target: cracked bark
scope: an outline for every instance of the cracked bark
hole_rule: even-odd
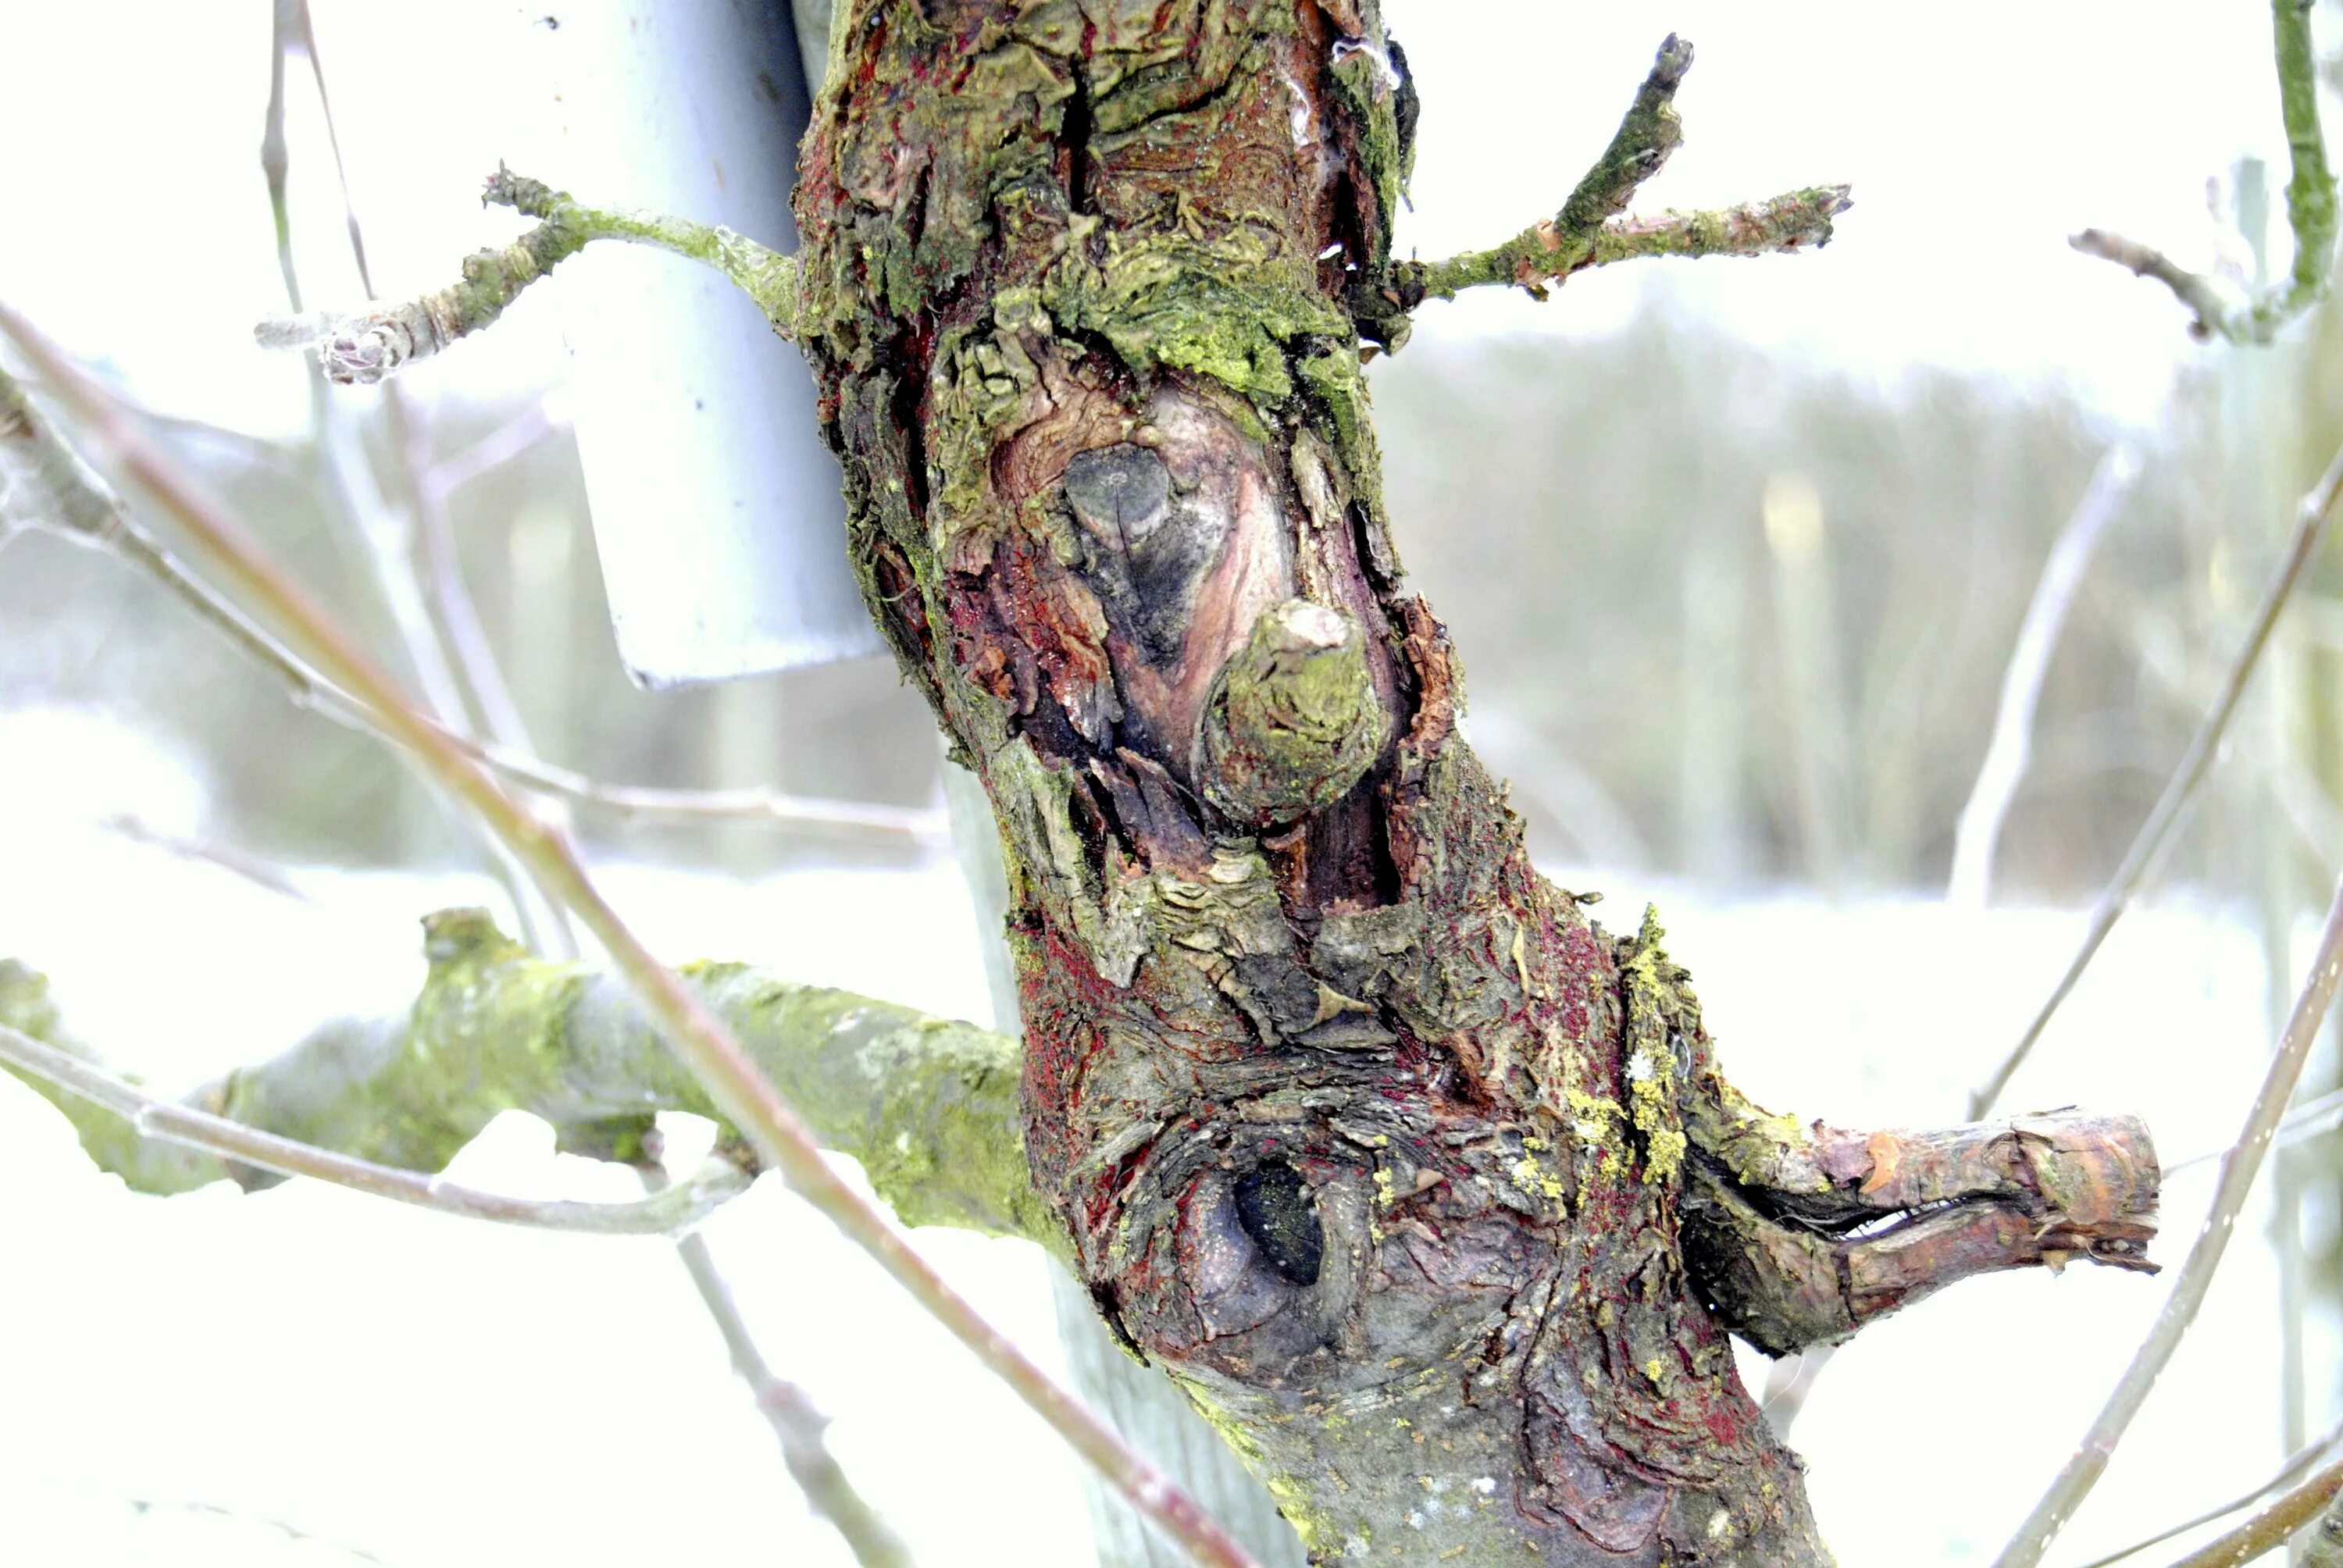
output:
[[[1021,1115],[1031,1171],[1101,1312],[1139,1354],[1164,1368],[1268,1483],[1315,1558],[1783,1564],[1825,1563],[1794,1458],[1774,1441],[1733,1371],[1728,1329],[1776,1352],[1828,1340],[1966,1273],[2080,1257],[2143,1268],[2157,1171],[2137,1121],[2061,1115],[1926,1135],[1847,1134],[1758,1113],[1720,1078],[1686,974],[1664,955],[1656,921],[1615,939],[1531,869],[1502,791],[1456,735],[1462,680],[1442,627],[1403,588],[1387,530],[1358,344],[1405,335],[1387,226],[1407,166],[1411,93],[1372,0],[860,0],[839,6],[829,84],[803,156],[799,333],[847,477],[850,546],[875,617],[991,800],[1003,837],[1026,1030]]]

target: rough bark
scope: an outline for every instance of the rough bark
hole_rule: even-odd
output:
[[[847,477],[851,548],[876,618],[991,799],[1005,843],[1026,1030],[1022,1095],[1026,1154],[1102,1315],[1182,1387],[1272,1487],[1315,1558],[1771,1564],[1824,1563],[1794,1458],[1774,1441],[1735,1373],[1728,1329],[1777,1352],[1826,1340],[1966,1273],[2081,1256],[2141,1267],[2157,1171],[2137,1122],[2056,1117],[1930,1135],[1848,1134],[1760,1114],[1719,1077],[1687,974],[1665,955],[1655,920],[1618,939],[1532,869],[1502,790],[1456,735],[1462,679],[1441,625],[1403,587],[1383,504],[1359,347],[1405,336],[1387,227],[1407,166],[1414,94],[1370,0],[858,0],[839,7],[829,78],[802,166],[800,334]]]

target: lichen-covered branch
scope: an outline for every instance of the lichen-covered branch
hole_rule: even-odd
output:
[[[661,1109],[714,1115],[708,1095],[662,1045],[640,1008],[609,974],[537,957],[499,932],[483,911],[457,909],[426,920],[428,974],[410,1011],[398,1019],[329,1025],[282,1055],[199,1088],[176,1110],[99,1074],[64,1085],[84,1101],[63,1105],[93,1160],[138,1191],[168,1194],[228,1178],[248,1187],[270,1184],[236,1162],[280,1171],[291,1162],[280,1145],[308,1146],[402,1173],[438,1171],[502,1110],[523,1109],[551,1123],[566,1143],[589,1152],[610,1141],[612,1123],[640,1128]],[[1016,1111],[1016,1042],[1001,1036],[845,992],[786,983],[738,965],[707,964],[685,971],[692,990],[733,1029],[761,1070],[799,1107],[825,1145],[862,1161],[877,1191],[907,1223],[947,1225],[1051,1243],[1053,1233],[1025,1171]],[[84,1060],[66,1047],[36,974],[0,963],[0,1023],[49,1046],[49,1057],[0,1059],[54,1081]],[[634,1227],[637,1233],[671,1233],[711,1197],[731,1196],[738,1184],[718,1184],[693,1197],[626,1207],[669,1220]],[[265,1137],[211,1156],[194,1152],[172,1136],[190,1128],[216,1133],[219,1123]],[[324,1169],[293,1171],[338,1180]]]
[[[1548,287],[1587,267],[1656,256],[1756,256],[1820,247],[1833,236],[1833,220],[1851,207],[1850,186],[1833,186],[1805,188],[1736,207],[1684,214],[1670,210],[1656,217],[1616,217],[1576,235],[1552,222],[1541,224],[1503,246],[1421,266],[1421,297],[1451,298],[1465,288],[1493,285],[1516,285],[1543,299]],[[1414,263],[1401,266],[1402,278],[1413,277]]]
[[[524,290],[592,242],[612,240],[648,246],[695,259],[719,271],[751,297],[780,337],[793,337],[798,306],[795,260],[728,229],[672,217],[591,208],[538,181],[501,168],[486,182],[484,200],[541,221],[506,246],[484,248],[464,260],[459,283],[414,299],[348,314],[326,313],[263,322],[255,331],[264,347],[316,347],[327,377],[339,384],[373,384],[493,323]]]
[[[1433,263],[1403,262],[1392,266],[1391,303],[1410,310],[1425,298],[1451,298],[1465,288],[1492,285],[1521,286],[1538,297],[1582,268],[1652,256],[1752,256],[1821,246],[1833,236],[1833,220],[1851,206],[1846,186],[1815,186],[1722,210],[1636,217],[1622,216],[1636,190],[1658,172],[1684,138],[1673,97],[1693,61],[1692,45],[1671,34],[1608,146],[1552,219],[1542,220],[1502,245]]]
[[[212,1113],[198,1105],[162,1101],[89,1063],[82,1055],[5,1021],[29,1010],[37,1016],[44,1003],[41,976],[0,960],[0,1069],[15,1074],[66,1116],[93,1161],[136,1191],[168,1195],[226,1179],[255,1187],[281,1177],[302,1176],[462,1218],[584,1234],[686,1236],[749,1184],[738,1168],[719,1161],[689,1182],[639,1202],[606,1203],[520,1200],[439,1181],[286,1138]]]
[[[0,327],[117,461],[172,512],[208,564],[249,602],[265,605],[282,619],[292,651],[371,709],[434,780],[464,804],[543,888],[598,940],[662,1041],[684,1065],[710,1104],[789,1186],[869,1255],[1143,1514],[1204,1564],[1246,1568],[1248,1555],[1182,1493],[996,1329],[919,1253],[880,1210],[823,1161],[813,1130],[769,1081],[708,1002],[659,960],[604,898],[564,834],[535,815],[410,704],[389,676],[346,637],[312,597],[254,544],[242,526],[133,426],[123,409],[29,322],[0,303]]]
[[[2190,332],[2200,338],[2218,337],[2239,344],[2267,344],[2286,326],[2325,297],[2330,286],[2338,229],[2337,184],[2326,154],[2318,108],[2319,68],[2312,35],[2312,0],[2271,0],[2277,81],[2292,167],[2286,199],[2294,242],[2293,262],[2284,281],[2250,295],[2214,277],[2189,271],[2150,246],[2103,229],[2087,228],[2069,240],[2074,248],[2161,283],[2191,311]]]
[[[1367,406],[1361,342],[1397,342],[1424,276],[1389,253],[1417,106],[1375,0],[1230,0],[1209,6],[1094,5],[1066,0],[847,0],[798,193],[802,259],[790,316],[846,477],[849,545],[874,618],[992,802],[1007,860],[1025,1040],[1018,1101],[1031,1186],[1108,1323],[1175,1380],[1269,1485],[1315,1559],[1538,1560],[1552,1568],[1818,1568],[1827,1561],[1797,1471],[1736,1376],[1727,1329],[1780,1346],[1829,1339],[1955,1278],[2078,1256],[2138,1268],[2157,1177],[2136,1121],[2071,1115],[1932,1134],[1848,1134],[1763,1117],[1726,1087],[1655,920],[1614,937],[1529,864],[1519,821],[1459,733],[1463,678],[1442,626],[1403,586]],[[1714,225],[1609,226],[1676,138],[1670,99],[1691,54],[1672,40],[1606,156],[1503,281],[1584,247],[1713,248]],[[802,1128],[764,1091],[729,1028],[610,922],[574,865],[550,865],[709,1086],[707,1093],[808,1184]],[[1019,1386],[1153,1516],[1216,1563],[1239,1554],[1029,1376]],[[932,1302],[940,1293],[826,1191],[843,1224]],[[415,737],[501,821],[504,806],[421,730]],[[970,1313],[938,1308],[971,1344]]]

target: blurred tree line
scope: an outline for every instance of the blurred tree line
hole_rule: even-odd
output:
[[[1941,889],[2015,635],[2046,557],[2110,441],[2134,441],[2145,465],[2090,568],[2049,669],[2032,766],[2013,809],[1996,880],[2012,898],[2086,899],[2118,858],[2217,681],[2298,495],[2343,423],[2333,311],[2299,345],[2260,353],[2213,350],[2181,379],[2161,430],[2108,431],[2067,393],[1918,366],[1885,383],[1791,362],[1688,319],[1658,286],[1626,329],[1600,338],[1424,339],[1373,370],[1403,559],[1466,656],[1473,739],[1510,778],[1540,852],[1570,864],[1684,876],[1726,887],[1802,881],[1833,892]],[[539,752],[603,779],[682,786],[764,783],[799,793],[920,805],[934,796],[937,763],[925,717],[883,662],[852,664],[676,693],[635,689],[616,660],[570,435],[539,410],[442,402],[430,412],[430,446],[460,480],[447,496],[462,569]],[[38,536],[17,544],[0,575],[0,707],[89,703],[173,740],[209,775],[217,836],[277,859],[411,864],[466,853],[424,791],[367,739],[288,709],[280,691],[146,580],[99,556]],[[2165,875],[2228,898],[2255,897],[2261,855],[2227,840],[2274,817],[2311,882],[2343,775],[2343,568],[2330,559],[2290,616],[2268,690],[2286,715],[2247,737],[2254,766],[2229,773],[2240,809],[2206,813]],[[164,432],[379,648],[396,647],[368,565],[321,505],[306,450],[175,424]],[[609,852],[671,855],[745,871],[784,859],[891,853],[838,835],[753,823],[637,828],[588,815],[580,827]],[[471,473],[464,454],[523,420],[545,425],[508,462]]]

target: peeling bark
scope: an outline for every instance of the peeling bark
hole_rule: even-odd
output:
[[[1503,791],[1456,735],[1462,678],[1443,628],[1403,587],[1383,504],[1359,343],[1403,338],[1407,300],[1387,232],[1408,164],[1413,92],[1372,0],[859,0],[839,7],[828,85],[803,160],[799,330],[846,471],[851,548],[875,617],[994,804],[1007,856],[1027,1035],[1022,1093],[1026,1154],[1101,1312],[1133,1348],[1172,1375],[1268,1483],[1315,1558],[1770,1564],[1823,1563],[1795,1459],[1775,1442],[1735,1374],[1728,1330],[1776,1351],[1834,1338],[1956,1277],[2077,1256],[2140,1268],[2157,1173],[2138,1123],[2060,1116],[1929,1135],[1851,1135],[1762,1115],[1719,1077],[1687,976],[1664,955],[1656,921],[1615,939],[1531,868]]]

